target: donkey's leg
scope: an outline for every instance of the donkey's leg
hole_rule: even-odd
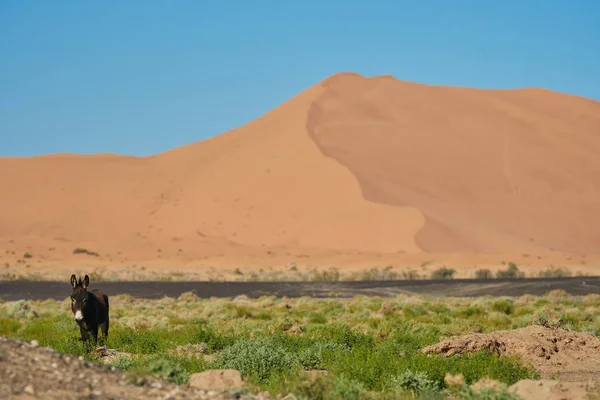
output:
[[[83,326],[84,325],[79,325],[80,331],[81,339],[84,343],[88,341],[89,339],[89,335],[87,331]]]
[[[97,344],[98,338],[98,326],[97,324],[93,324],[90,328],[90,333],[92,337],[95,346]]]
[[[108,336],[109,324],[109,319],[107,315],[105,322],[102,324],[100,326],[102,333],[106,338]]]
[[[105,321],[99,325],[99,328],[102,333],[101,342],[102,345],[106,344],[106,340],[108,335],[108,324],[109,324],[108,320],[106,321]]]

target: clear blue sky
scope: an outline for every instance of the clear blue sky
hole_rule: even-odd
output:
[[[415,0],[360,1],[342,0],[266,1],[143,0],[94,2],[77,0],[0,0],[0,156],[24,156],[60,152],[94,153],[103,152],[136,155],[147,155],[207,138],[244,124],[333,73],[350,70],[366,75],[391,74],[398,78],[425,83],[491,88],[542,87],[600,100],[600,0],[419,1]]]

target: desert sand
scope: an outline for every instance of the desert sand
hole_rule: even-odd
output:
[[[0,157],[0,259],[5,271],[41,277],[98,271],[109,275],[137,269],[145,273],[216,274],[281,269],[337,268],[347,271],[376,267],[413,268],[426,271],[446,264],[465,276],[480,268],[498,269],[512,260],[524,271],[563,265],[582,273],[597,275],[600,259],[600,102],[538,88],[499,90],[437,86],[401,81],[390,76],[366,77],[352,73],[339,73],[321,81],[248,124],[208,139],[147,157],[59,154],[20,158]],[[79,247],[98,254],[72,254]]]

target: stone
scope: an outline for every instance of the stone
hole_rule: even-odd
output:
[[[244,382],[240,373],[240,372],[234,369],[215,369],[193,374],[189,378],[189,386],[199,388],[210,391],[210,390],[221,391],[231,389],[240,389],[244,386]]]
[[[29,384],[24,388],[24,392],[31,395],[35,395],[35,390],[33,386],[34,385]]]

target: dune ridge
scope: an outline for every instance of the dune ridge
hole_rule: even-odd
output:
[[[600,102],[540,89],[490,90],[426,85],[398,80],[390,76],[367,78],[355,73],[340,73],[324,79],[248,124],[209,139],[147,157],[60,154],[24,158],[0,157],[0,247],[6,260],[17,257],[20,252],[34,250],[44,262],[71,260],[73,247],[88,247],[101,254],[103,262],[117,263],[162,260],[175,268],[182,263],[197,263],[215,256],[227,262],[275,264],[304,255],[312,265],[339,263],[349,264],[367,254],[371,257],[404,257],[409,261],[445,254],[469,260],[470,255],[523,254],[599,254],[600,234]],[[275,249],[282,258],[275,261],[271,249]]]

